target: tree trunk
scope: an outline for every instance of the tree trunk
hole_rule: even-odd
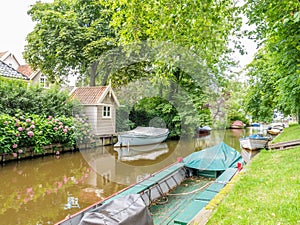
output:
[[[93,62],[90,68],[90,86],[96,86],[96,79],[97,73],[97,69],[99,62],[100,61],[97,61]]]
[[[107,66],[105,72],[105,73],[101,82],[102,87],[103,86],[107,85],[108,78],[110,73],[110,70]]]

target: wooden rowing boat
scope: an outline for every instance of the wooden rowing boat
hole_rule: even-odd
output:
[[[115,225],[119,224],[126,225],[145,225],[160,224],[166,222],[176,224],[188,224],[193,218],[226,184],[234,175],[238,170],[237,166],[242,164],[243,160],[240,154],[234,149],[223,143],[194,153],[155,173],[142,181],[128,187],[119,192],[76,213],[57,223],[57,225],[69,225],[108,224]],[[181,185],[182,183],[193,181],[193,179],[201,179],[201,186],[198,181],[192,185]],[[216,178],[200,178],[206,175],[211,176],[211,171],[215,171],[217,176]],[[165,217],[161,217],[160,210],[164,210]],[[152,210],[150,215],[149,210]],[[188,190],[186,188],[193,188]],[[180,193],[176,192],[178,189]]]

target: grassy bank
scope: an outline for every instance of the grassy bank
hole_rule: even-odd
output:
[[[299,140],[300,138],[300,125],[298,124],[291,124],[289,127],[285,128],[284,129],[282,133],[275,138],[274,139],[271,143],[286,142],[284,141]]]
[[[236,224],[240,225],[247,224],[300,224],[300,172],[300,147],[284,151],[263,151],[253,159],[251,163],[246,166],[246,172],[242,172],[238,175],[233,188],[217,208],[209,220],[207,224]]]

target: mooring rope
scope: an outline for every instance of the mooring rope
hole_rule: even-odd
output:
[[[169,193],[166,195],[173,196],[182,196],[192,194],[197,192],[200,191],[205,188],[209,185],[215,181],[211,181],[207,183],[199,188],[189,192],[177,193],[172,193],[174,194]]]

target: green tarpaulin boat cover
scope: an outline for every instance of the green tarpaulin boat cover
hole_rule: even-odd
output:
[[[183,162],[186,167],[200,170],[211,171],[223,171],[227,169],[228,168],[233,168],[237,167],[237,162],[243,163],[243,159],[240,153],[223,142],[221,142],[221,143],[212,147],[201,150],[202,151],[195,152],[191,154],[183,159]]]

